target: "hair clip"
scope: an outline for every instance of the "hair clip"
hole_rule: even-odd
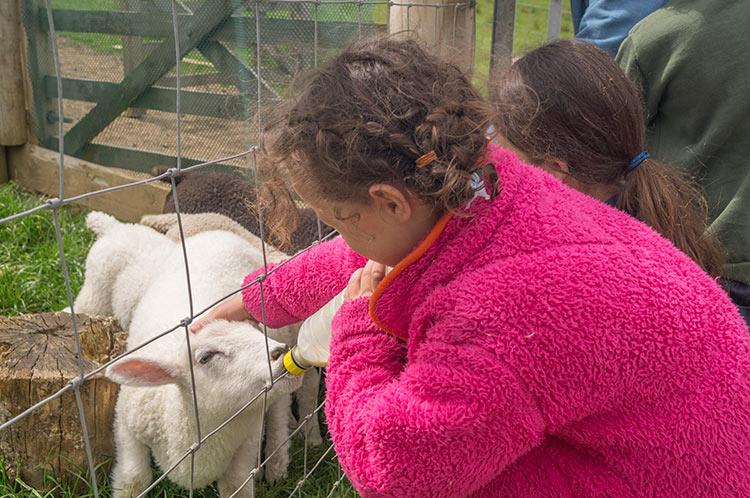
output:
[[[472,198],[466,205],[466,209],[469,209],[473,201],[479,197],[481,197],[489,201],[492,200],[491,196],[487,192],[485,187],[485,183],[480,177],[478,173],[474,172],[472,175],[470,186],[474,190],[474,194]]]
[[[437,159],[437,156],[433,149],[427,153],[423,154],[423,155],[416,159],[415,163],[417,168],[421,168],[428,165]]]

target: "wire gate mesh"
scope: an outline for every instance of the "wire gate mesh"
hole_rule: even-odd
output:
[[[44,0],[24,0],[22,13],[29,40],[29,63],[34,102],[31,121],[40,144],[56,151],[59,145],[58,114],[55,104],[58,93],[54,76],[54,61],[49,49],[51,21],[55,23],[60,59],[65,112],[63,127],[66,153],[101,164],[147,172],[155,165],[176,166],[176,133],[174,125],[176,78],[171,0],[53,0],[50,20],[44,11]],[[249,149],[256,141],[256,125],[264,109],[269,109],[284,96],[295,78],[338,53],[353,37],[387,32],[394,7],[404,12],[398,30],[415,28],[419,17],[456,19],[462,11],[474,8],[473,0],[446,4],[351,0],[282,0],[270,1],[202,0],[175,2],[175,25],[179,28],[183,142],[181,152],[187,165],[227,158]],[[226,165],[249,168],[247,157],[226,160]],[[434,37],[451,36],[436,29]]]
[[[22,2],[22,13],[28,37],[29,69],[34,101],[31,121],[41,145],[59,150],[59,196],[31,209],[0,220],[7,224],[44,209],[51,211],[72,316],[79,374],[53,395],[40,400],[23,412],[4,417],[0,431],[6,430],[28,415],[72,391],[76,398],[93,496],[99,497],[95,460],[88,438],[81,386],[132,350],[90,371],[85,370],[58,211],[64,205],[90,197],[158,181],[170,181],[180,230],[188,294],[191,290],[188,260],[174,175],[191,170],[230,167],[248,179],[253,177],[259,122],[263,122],[263,112],[284,97],[295,76],[335,56],[353,37],[386,31],[392,7],[405,8],[406,28],[410,28],[413,9],[434,11],[435,20],[440,14],[455,18],[460,9],[474,8],[473,2],[445,5],[363,1],[288,0],[253,2],[218,0],[189,1],[167,0],[30,0]],[[64,187],[64,152],[122,167],[121,161],[133,161],[129,168],[144,171],[162,163],[173,167],[165,172],[130,184],[67,196]],[[140,496],[144,496],[183,461],[193,461],[202,444],[253,403],[262,403],[265,414],[268,390],[282,377],[273,378],[269,351],[266,346],[269,375],[267,387],[248,400],[242,410],[210,432],[201,432],[194,378],[192,388],[197,430],[194,444]],[[288,496],[305,496],[311,476],[322,467],[336,465],[331,443],[316,460],[309,463],[306,424],[321,413],[324,404],[318,403],[314,411],[302,419],[286,440],[300,432],[304,433],[302,475]],[[209,309],[193,310],[192,296],[185,318],[140,347],[170,333],[184,334],[191,358],[189,324]],[[335,479],[327,489],[308,490],[316,495],[345,496],[353,490],[338,466]],[[261,471],[278,447],[247,472],[246,485]],[[251,284],[262,286],[269,269]]]

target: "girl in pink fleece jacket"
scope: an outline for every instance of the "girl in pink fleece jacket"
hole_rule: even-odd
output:
[[[415,42],[389,39],[358,42],[315,73],[298,102],[273,126],[265,144],[277,172],[287,173],[296,192],[343,237],[318,245],[265,276],[262,269],[246,277],[246,284],[262,280],[264,304],[256,284],[206,317],[262,318],[273,327],[301,321],[345,288],[346,301],[334,319],[327,382],[326,414],[331,436],[344,471],[363,497],[750,497],[750,341],[742,320],[721,288],[688,257],[640,221],[569,188],[546,172],[521,163],[512,152],[487,146],[488,105],[459,70],[424,52]],[[384,264],[395,267],[384,278]]]

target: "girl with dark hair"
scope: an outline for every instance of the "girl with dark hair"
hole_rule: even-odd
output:
[[[674,169],[652,159],[645,149],[645,121],[638,91],[619,66],[606,52],[582,41],[560,40],[533,50],[516,61],[499,81],[493,99],[498,107],[497,142],[516,152],[522,160],[545,169],[571,187],[627,212],[652,227],[692,258],[712,276],[717,276],[721,270],[722,258],[718,238],[707,232],[708,214],[705,200],[695,186]]]
[[[539,169],[523,164],[511,152],[489,145],[486,133],[493,112],[459,69],[424,51],[417,43],[390,38],[357,42],[315,73],[297,101],[265,130],[263,173],[277,209],[293,205],[289,192],[279,192],[285,178],[322,220],[337,229],[342,237],[319,244],[265,276],[262,268],[246,277],[247,287],[192,328],[195,333],[208,318],[263,319],[272,327],[302,321],[343,290],[345,301],[333,320],[327,377],[326,412],[328,426],[341,466],[362,497],[519,497],[750,496],[750,341],[742,320],[723,291],[700,267],[661,236],[631,217],[567,187]]]

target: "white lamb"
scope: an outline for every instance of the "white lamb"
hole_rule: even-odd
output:
[[[323,443],[316,410],[318,403],[320,377],[316,369],[312,369],[305,373],[302,387],[295,392],[300,422],[305,424],[299,434],[306,436],[308,445],[315,446]],[[182,231],[186,238],[205,231],[222,230],[233,232],[246,240],[262,254],[263,248],[261,239],[230,218],[219,213],[183,213],[181,217]],[[178,225],[176,212],[167,214],[145,215],[141,218],[140,223],[163,233],[173,241],[180,241],[180,229]],[[267,417],[267,441],[265,446],[268,454],[278,447],[277,441],[283,441],[287,439],[281,424],[294,419],[290,413],[287,417],[276,413],[274,417]],[[292,326],[279,329],[268,329],[269,337],[291,346],[296,344],[299,326]],[[277,452],[268,464],[266,476],[273,480],[279,473],[270,469],[279,468],[285,463],[284,456]],[[266,257],[269,262],[277,262],[291,257],[267,244],[265,245]]]
[[[135,496],[145,490],[151,481],[149,449],[159,467],[165,472],[197,442],[197,434],[190,368],[192,359],[201,434],[203,438],[243,407],[270,383],[270,375],[277,377],[283,372],[282,357],[286,349],[281,343],[267,339],[250,323],[214,321],[190,337],[192,357],[188,356],[184,327],[180,327],[118,361],[107,369],[106,375],[122,385],[116,406],[114,427],[116,456],[112,479],[115,497]],[[114,309],[129,321],[128,351],[132,350],[156,336],[172,328],[189,315],[187,284],[181,246],[142,226],[121,223],[102,213],[90,213],[86,223],[99,234],[89,255],[84,286],[75,303],[76,311],[91,313],[91,308],[107,309],[97,290],[111,289],[110,303],[131,304],[132,313]],[[222,429],[207,439],[195,453],[192,487],[199,488],[218,480],[220,494],[225,498],[239,489],[257,463],[262,427],[263,400],[262,395]],[[214,231],[199,234],[186,240],[194,307],[196,312],[233,292],[244,270],[258,266],[258,252],[239,236],[228,232]],[[299,387],[302,379],[288,376],[274,383],[267,396],[270,406],[279,399]],[[189,488],[191,463],[189,457],[168,474],[168,479]],[[251,478],[236,496],[253,497],[253,483]],[[266,343],[270,352],[270,366],[267,357]],[[102,272],[93,276],[89,269]]]
[[[90,250],[87,256],[84,282],[74,302],[74,310],[79,313],[94,315],[112,316],[116,318],[123,329],[127,330],[130,324],[132,313],[150,281],[150,277],[156,274],[162,263],[175,248],[175,243],[164,235],[146,226],[132,224],[120,223],[113,217],[101,212],[90,212],[86,218],[86,225],[97,234],[97,240]]]

